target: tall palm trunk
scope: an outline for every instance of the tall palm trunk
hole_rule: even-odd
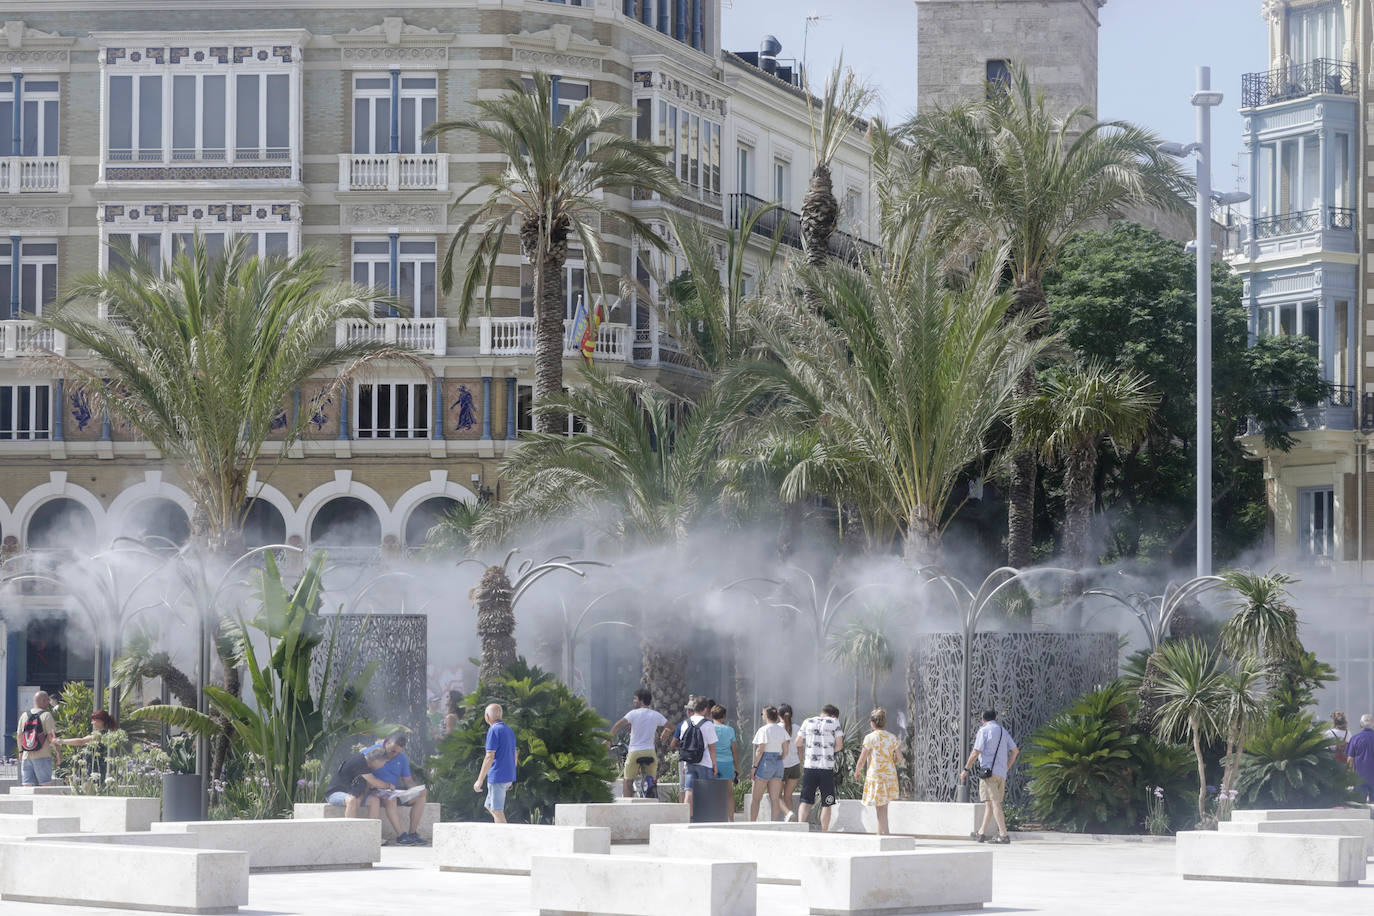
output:
[[[1065,461],[1065,492],[1064,554],[1070,568],[1078,570],[1087,568],[1092,564],[1093,554],[1091,539],[1094,502],[1093,484],[1097,462],[1096,444],[1090,441],[1081,443],[1070,450]]]
[[[565,296],[563,285],[569,227],[568,219],[564,217],[543,231],[542,220],[528,219],[521,226],[521,246],[526,256],[534,264],[535,365],[534,398],[536,405],[563,393],[563,365]],[[565,418],[560,411],[538,413],[534,419],[534,430],[543,433],[559,433],[565,430]]]
[[[1007,549],[1008,565],[1017,568],[1031,566],[1033,538],[1035,490],[1037,462],[1033,452],[1024,449],[1011,456],[1008,499],[1008,538]],[[1014,293],[1013,306],[1008,313],[1008,318],[1028,313],[1043,314],[1045,303],[1044,291],[1039,277],[1029,277],[1021,281]],[[1029,398],[1036,390],[1035,369],[1031,367],[1026,369],[1017,379],[1015,395],[1019,399]],[[1013,420],[1012,441],[1025,441],[1023,424]]]
[[[914,570],[929,565],[938,565],[942,559],[941,533],[939,527],[938,520],[929,507],[917,506],[911,510],[903,540],[903,563]]]
[[[646,632],[641,645],[644,684],[649,689],[660,712],[673,724],[681,718],[687,700],[686,671],[687,652],[674,637],[666,632],[667,628],[659,627]]]
[[[804,255],[807,265],[814,267],[823,266],[828,256],[829,241],[838,224],[839,208],[833,190],[831,170],[825,162],[819,162],[813,170],[803,202],[801,213],[801,225]]]
[[[1199,782],[1197,801],[1200,824],[1206,820],[1206,775],[1201,740],[1201,728],[1196,714],[1190,718],[1190,726]]]
[[[516,642],[513,634],[515,623],[511,601],[512,593],[511,583],[502,565],[494,565],[487,568],[473,594],[477,604],[477,629],[482,651],[479,683],[496,683],[505,670],[516,660]]]
[[[1159,677],[1159,654],[1157,650],[1150,653],[1146,660],[1145,668],[1137,695],[1138,701],[1136,715],[1133,727],[1136,732],[1147,736],[1153,734],[1156,712],[1160,704],[1156,687]]]

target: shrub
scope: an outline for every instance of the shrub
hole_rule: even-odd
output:
[[[440,743],[437,755],[430,760],[430,786],[432,799],[441,803],[446,820],[485,820],[484,794],[472,791],[485,754],[486,725],[482,716],[487,702],[498,701],[504,706],[504,722],[515,731],[517,746],[517,779],[506,798],[506,815],[511,822],[551,823],[556,803],[610,802],[611,795],[606,783],[618,777],[603,741],[609,738],[606,721],[553,676],[518,659],[496,684],[484,684],[463,700],[463,716],[452,732]]]
[[[1352,789],[1356,779],[1331,753],[1329,739],[1308,713],[1286,714],[1277,711],[1270,714],[1251,736],[1243,753],[1237,786],[1241,803],[1248,807],[1267,808],[1302,808],[1334,806],[1353,800]]]

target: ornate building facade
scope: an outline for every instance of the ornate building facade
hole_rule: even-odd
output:
[[[333,557],[365,563],[423,545],[428,528],[453,504],[501,493],[500,466],[528,427],[532,385],[532,274],[511,234],[500,263],[492,301],[476,307],[469,327],[457,325],[455,301],[437,285],[438,262],[463,215],[451,206],[500,157],[461,134],[425,141],[423,130],[437,119],[468,116],[472,100],[493,97],[538,70],[555,76],[560,107],[588,98],[630,106],[637,117],[624,128],[667,147],[684,189],[676,199],[613,199],[613,205],[651,220],[666,239],[669,214],[689,215],[723,234],[756,199],[798,207],[812,165],[805,97],[795,86],[720,49],[720,0],[420,0],[392,8],[361,0],[220,0],[55,0],[45,4],[0,0],[0,129],[11,133],[0,162],[0,531],[6,554],[98,549],[119,534],[153,533],[185,539],[191,502],[172,469],[128,428],[101,415],[39,359],[44,350],[67,353],[66,342],[33,321],[77,276],[111,266],[110,241],[125,241],[150,260],[168,262],[198,233],[214,248],[243,235],[259,254],[294,254],[312,246],[334,254],[342,277],[387,289],[410,306],[408,316],[340,324],[339,340],[374,334],[415,346],[429,371],[381,370],[328,398],[304,389],[290,409],[310,412],[309,437],[296,448],[264,456],[247,541],[329,547]],[[573,249],[564,275],[569,320],[583,295],[607,307],[594,354],[597,364],[682,387],[700,380],[658,318],[657,288],[681,266],[606,225],[606,274],[612,283],[633,276],[641,292],[623,297],[596,291],[580,251]],[[60,623],[8,613],[1,705],[12,711],[18,688],[90,675],[90,661]],[[867,149],[857,137],[840,154],[836,179],[852,241],[871,239]],[[580,359],[567,341],[565,371],[573,383]]]

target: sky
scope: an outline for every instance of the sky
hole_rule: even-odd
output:
[[[1195,87],[1197,66],[1211,66],[1213,88],[1224,92],[1224,102],[1213,113],[1213,186],[1224,191],[1237,187],[1236,161],[1242,152],[1242,119],[1237,113],[1242,73],[1268,69],[1268,38],[1259,0],[1110,0],[1100,13],[1099,58],[1099,117],[1131,121],[1154,130],[1164,138],[1188,142],[1196,136],[1196,117],[1189,100]],[[762,35],[774,34],[784,46],[780,58],[802,58],[804,47],[812,73],[827,73],[842,51],[847,64],[879,88],[881,113],[890,120],[902,119],[916,107],[916,4],[911,0],[723,0],[723,45],[730,50],[757,50]],[[1245,189],[1248,163],[1241,162],[1241,189]],[[814,13],[824,18],[806,28],[806,18]]]

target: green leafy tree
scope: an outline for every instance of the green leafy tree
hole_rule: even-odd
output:
[[[518,659],[497,683],[484,683],[463,701],[464,714],[452,732],[440,743],[437,756],[431,759],[429,778],[433,800],[440,802],[445,820],[485,820],[483,796],[471,790],[485,755],[486,726],[482,715],[489,702],[501,702],[505,721],[516,735],[517,777],[507,797],[506,814],[512,822],[551,823],[558,803],[610,802],[611,797],[606,783],[617,776],[603,742],[609,739],[608,723],[567,687],[548,674]]]
[[[479,294],[489,307],[499,259],[510,223],[517,222],[521,252],[534,267],[535,335],[535,403],[545,402],[563,392],[564,301],[563,277],[570,241],[576,240],[604,295],[609,284],[601,274],[603,233],[615,225],[661,251],[667,244],[637,216],[614,206],[607,193],[628,194],[630,189],[673,196],[679,187],[664,157],[664,150],[619,132],[632,113],[620,105],[608,105],[587,98],[561,118],[554,104],[551,79],[544,73],[535,73],[529,88],[514,80],[507,81],[508,91],[493,99],[471,98],[477,117],[437,122],[424,133],[427,140],[451,132],[470,134],[478,141],[493,145],[506,162],[499,172],[484,175],[460,196],[454,206],[462,206],[473,194],[479,202],[460,224],[446,252],[440,279],[445,292],[453,287],[456,254],[470,244],[457,303],[457,324],[466,327]],[[547,411],[536,415],[536,428],[542,433],[556,433],[563,415]]]
[[[324,375],[326,396],[381,359],[412,359],[409,350],[369,338],[336,344],[335,327],[343,319],[371,320],[373,292],[352,284],[327,281],[335,267],[324,253],[311,249],[292,259],[255,257],[243,235],[232,240],[223,252],[212,255],[201,237],[164,271],[117,244],[111,247],[129,267],[77,278],[62,301],[40,316],[39,322],[66,335],[75,357],[53,357],[60,369],[88,395],[94,410],[106,410],[132,427],[182,473],[195,507],[191,520],[193,536],[217,550],[239,553],[243,520],[249,507],[248,482],[255,469],[264,481],[271,471],[257,460],[269,438],[281,442],[281,454],[305,432],[311,411],[287,409],[300,388]]]
[[[1206,805],[1207,785],[1203,743],[1222,732],[1225,721],[1224,695],[1219,655],[1197,638],[1166,640],[1155,654],[1156,674],[1154,693],[1159,702],[1154,714],[1158,734],[1168,740],[1190,740],[1198,768],[1197,813],[1200,822],[1207,819]]]
[[[1006,84],[991,86],[982,97],[947,110],[938,109],[911,119],[901,130],[925,161],[925,180],[914,190],[949,224],[985,244],[1007,244],[1014,301],[1011,314],[1031,318],[1030,333],[1039,332],[1046,302],[1043,279],[1073,234],[1130,206],[1153,206],[1183,212],[1188,184],[1174,162],[1157,150],[1158,138],[1147,130],[1122,122],[1099,122],[1088,107],[1079,107],[1062,116],[1047,107],[1044,92],[1032,85],[1026,69],[1013,65]],[[1021,450],[1011,462],[1007,563],[1016,568],[1031,563],[1036,463],[1032,454]],[[1021,396],[1030,395],[1035,377],[1027,370],[1019,379]]]
[[[1135,223],[1117,222],[1107,230],[1082,232],[1067,241],[1045,283],[1051,325],[1080,361],[1094,361],[1143,376],[1160,399],[1144,439],[1118,451],[1105,443],[1099,448],[1096,501],[1111,510],[1108,559],[1131,558],[1166,563],[1191,554],[1194,532],[1196,259],[1181,245]],[[1265,500],[1261,464],[1247,457],[1237,438],[1247,432],[1247,417],[1255,417],[1266,440],[1274,447],[1285,447],[1293,441],[1284,428],[1296,418],[1291,400],[1273,398],[1273,389],[1293,391],[1296,401],[1314,401],[1328,391],[1305,337],[1264,337],[1249,347],[1247,316],[1241,304],[1241,283],[1219,262],[1213,269],[1214,427],[1214,514],[1230,521],[1215,531],[1217,557],[1223,560],[1253,546],[1264,530]]]
[[[1063,461],[1065,498],[1062,552],[1070,569],[1082,569],[1096,564],[1092,522],[1095,502],[1094,485],[1100,448],[1104,437],[1112,449],[1128,448],[1144,437],[1157,397],[1150,392],[1148,382],[1137,372],[1114,369],[1096,360],[1083,364],[1054,369],[1041,376],[1036,392],[1017,404],[1015,417],[1022,434],[1027,437],[1022,445],[1040,453],[1047,461]]]

